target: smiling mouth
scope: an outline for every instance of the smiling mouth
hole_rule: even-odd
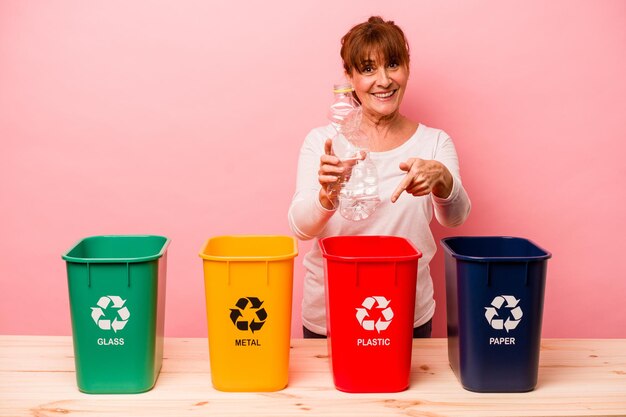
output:
[[[397,91],[397,89],[395,89],[393,90],[388,92],[380,93],[371,93],[376,97],[381,99],[385,99],[390,97],[394,95]]]

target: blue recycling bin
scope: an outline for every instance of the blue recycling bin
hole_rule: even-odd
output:
[[[440,240],[445,252],[448,349],[450,365],[463,387],[468,390],[478,392],[524,392],[533,390],[537,384],[542,318],[547,261],[552,255],[528,240],[516,237],[492,236],[451,237]]]

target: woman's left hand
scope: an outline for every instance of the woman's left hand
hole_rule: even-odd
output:
[[[453,179],[448,169],[440,162],[433,160],[425,160],[418,158],[410,158],[406,162],[402,162],[399,166],[401,170],[406,172],[406,175],[391,196],[392,204],[396,201],[404,191],[415,196],[420,196],[427,195],[431,193],[440,198],[446,198],[451,194],[453,183]]]

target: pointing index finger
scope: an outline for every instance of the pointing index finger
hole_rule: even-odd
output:
[[[410,184],[412,180],[412,179],[407,173],[398,186],[394,191],[391,196],[391,203],[395,203],[400,196],[406,189]]]
[[[411,158],[406,162],[400,163],[400,169],[407,173],[398,186],[394,191],[391,196],[391,203],[395,203],[400,196],[408,187],[412,183],[412,178],[410,174],[411,167],[415,161]]]

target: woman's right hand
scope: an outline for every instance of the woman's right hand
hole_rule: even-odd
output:
[[[326,139],[324,147],[324,153],[320,158],[320,168],[318,172],[318,180],[321,186],[319,197],[320,202],[325,209],[332,210],[336,208],[341,182],[344,176],[345,170],[339,158],[335,156],[332,150],[332,139]]]

